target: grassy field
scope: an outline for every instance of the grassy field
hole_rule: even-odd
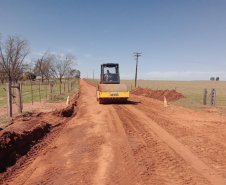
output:
[[[202,108],[204,87],[205,88],[207,88],[208,95],[207,96],[208,98],[212,88],[216,88],[216,107],[222,107],[226,106],[226,81],[166,81],[138,80],[137,83],[140,87],[145,88],[149,88],[153,90],[164,90],[168,89],[171,90],[176,88],[176,91],[181,93],[187,98],[185,99],[181,99],[170,103],[181,106],[193,109],[200,109]],[[126,84],[129,90],[134,89],[135,84],[134,80],[121,80],[121,84]],[[88,81],[96,85],[99,83],[99,79],[85,79]],[[210,101],[210,97],[207,100],[207,105],[209,105]]]
[[[48,99],[49,95],[49,85],[44,82],[44,83],[40,85],[40,97],[39,96],[39,83],[38,81],[32,82],[32,91],[31,90],[31,85],[30,81],[26,81],[28,82],[23,82],[22,89],[22,91],[23,103],[27,103],[32,102],[32,94],[31,92],[33,92],[33,101],[39,101],[39,99],[41,96],[41,99]],[[58,80],[51,79],[51,83],[55,84],[53,85],[53,89],[54,99],[51,101],[56,101],[61,99],[62,98],[66,99],[65,98],[64,96],[68,95],[68,85],[66,82],[65,87],[65,94],[64,91],[64,86],[65,80],[62,81],[61,88],[61,93],[64,95],[59,95],[60,93],[60,84]],[[6,91],[2,88],[6,88],[5,84],[2,85],[1,83],[0,88],[0,106],[2,103],[2,105],[6,104]],[[72,89],[77,89],[79,88],[78,79],[73,85]],[[16,95],[16,89],[14,88],[12,88],[12,94]],[[71,82],[75,80],[76,79],[72,79],[68,81]]]

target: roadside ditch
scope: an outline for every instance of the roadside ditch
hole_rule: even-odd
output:
[[[38,148],[34,146],[41,142],[43,138],[48,136],[52,132],[54,132],[53,138],[51,140],[59,134],[62,129],[67,122],[77,114],[78,110],[77,102],[79,97],[79,91],[71,101],[71,104],[65,108],[61,110],[56,110],[52,112],[45,113],[41,112],[37,114],[38,113],[31,113],[24,115],[17,116],[11,123],[11,124],[2,130],[0,130],[0,184],[4,177],[9,176],[8,172],[13,170],[9,169],[21,160],[21,164],[24,163],[24,157],[28,156],[28,154],[32,148]],[[7,173],[4,175],[2,174]]]

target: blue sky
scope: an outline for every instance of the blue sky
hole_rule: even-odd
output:
[[[134,79],[135,73],[135,63],[133,52],[142,52],[142,56],[139,58],[138,71],[138,79],[163,80],[208,80],[212,76],[219,76],[221,80],[226,80],[226,0],[128,0],[44,0],[34,1],[28,0],[0,0],[0,32],[4,38],[10,35],[18,34],[29,40],[30,46],[30,53],[25,60],[38,59],[49,47],[52,52],[64,54],[70,53],[77,57],[77,66],[74,67],[82,72],[82,77],[92,77],[94,69],[95,78],[99,78],[100,70],[100,64],[105,63],[119,63],[120,67],[121,79]]]

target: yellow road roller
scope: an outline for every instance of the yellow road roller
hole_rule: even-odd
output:
[[[96,87],[96,97],[98,102],[99,100],[99,104],[112,103],[125,103],[129,97],[129,92],[127,88],[127,85],[123,84],[120,84],[119,64],[117,63],[106,63],[101,65],[101,69],[100,82]]]

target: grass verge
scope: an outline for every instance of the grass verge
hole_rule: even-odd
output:
[[[45,100],[48,99],[49,95],[49,85],[44,83],[40,85],[39,86],[39,82],[32,82],[32,87],[29,81],[25,83],[23,83],[22,90],[22,95],[23,103],[28,103],[32,102],[32,93],[33,95],[33,102],[39,101],[45,99]],[[53,87],[53,91],[55,102],[56,102],[58,98],[59,100],[62,98],[60,98],[72,93],[72,91],[68,92],[68,82],[66,83],[65,84],[65,80],[63,80],[61,86],[58,80],[57,80],[50,82],[54,84]],[[0,85],[0,105],[5,105],[6,103],[6,91],[2,88],[5,88],[5,85]],[[72,90],[80,88],[79,87],[79,80],[76,80],[72,87]],[[12,88],[12,94],[15,95],[16,95],[16,89]],[[69,83],[75,80],[76,79],[70,79]],[[15,102],[15,100],[11,100],[13,101],[14,104]],[[40,95],[39,92],[39,87],[40,89]],[[60,88],[61,90],[61,96],[60,93]],[[60,96],[59,97],[59,98],[56,97]]]

